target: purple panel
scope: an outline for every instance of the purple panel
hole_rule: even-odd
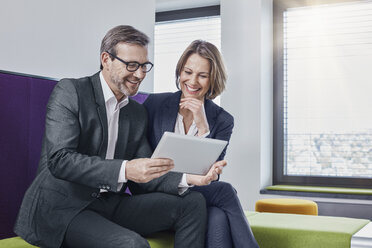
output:
[[[0,210],[0,238],[4,238],[13,235],[12,230],[17,212],[23,196],[26,185],[27,177],[28,147],[28,135],[29,115],[28,111],[29,103],[29,85],[25,80],[19,81],[15,79],[13,75],[7,75],[1,74],[0,77],[0,177]]]
[[[0,196],[0,239],[15,236],[12,230],[24,193],[35,175],[40,154],[41,146],[41,141],[44,130],[46,103],[49,97],[51,91],[55,84],[55,81],[34,77],[10,74],[5,72],[0,72]]]
[[[149,94],[147,93],[142,92],[138,92],[138,94],[130,98],[136,101],[141,104],[146,100]]]
[[[34,178],[36,173],[41,151],[42,139],[44,132],[46,107],[49,96],[57,81],[33,76],[21,75],[0,71],[0,197],[0,239],[15,236],[12,230],[24,194],[27,188]],[[148,95],[141,92],[131,98],[140,103],[144,102]]]
[[[31,78],[30,105],[29,138],[29,144],[28,179],[29,185],[35,177],[40,157],[42,144],[42,140],[44,133],[45,128],[45,124],[46,106],[50,95],[53,89],[57,82],[52,80],[44,79]]]

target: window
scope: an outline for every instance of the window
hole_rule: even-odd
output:
[[[155,56],[154,65],[154,92],[173,92],[178,90],[175,84],[175,71],[176,65],[182,53],[193,40],[200,39],[205,40],[214,44],[219,50],[221,45],[220,30],[221,30],[219,10],[219,6],[213,6],[211,7],[205,7],[201,8],[157,13],[157,19],[155,27]],[[214,100],[218,105],[219,101],[219,97]]]
[[[367,0],[357,1],[322,1],[322,5],[309,3],[309,1],[294,1],[274,0],[274,148],[274,184],[318,185],[323,186],[372,187],[372,69],[372,2]],[[292,2],[289,6],[286,2]]]

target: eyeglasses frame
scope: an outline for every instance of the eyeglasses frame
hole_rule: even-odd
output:
[[[146,73],[150,72],[154,65],[150,62],[146,62],[141,64],[135,61],[132,61],[128,62],[107,51],[106,51],[109,55],[118,60],[126,65],[126,69],[130,72],[134,72],[138,70],[141,66],[143,74],[144,73]],[[128,66],[130,63],[133,63],[137,65],[136,69],[134,70],[130,70],[129,71]],[[147,70],[143,70],[143,69],[145,65],[150,65],[151,67]]]

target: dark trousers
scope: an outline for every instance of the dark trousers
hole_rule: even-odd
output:
[[[255,248],[259,247],[254,237],[246,217],[242,208],[235,189],[228,183],[220,181],[210,183],[212,184],[205,186],[192,187],[192,190],[202,193],[206,200],[208,211],[208,219],[206,245],[207,248]]]
[[[63,247],[74,248],[103,248],[150,248],[147,240],[142,237],[155,232],[166,230],[175,230],[175,247],[179,248],[204,247],[204,241],[207,217],[205,199],[199,192],[190,192],[184,196],[176,196],[163,193],[151,193],[131,196],[129,195],[120,195],[113,193],[105,193],[86,208],[73,219],[68,228],[65,237]]]

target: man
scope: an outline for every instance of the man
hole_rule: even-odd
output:
[[[147,45],[149,40],[146,35],[130,26],[119,26],[110,30],[103,39],[101,46],[101,71],[93,76],[77,79],[63,79],[55,87],[47,104],[46,126],[41,157],[37,176],[25,194],[15,227],[15,232],[31,244],[43,247],[98,247],[149,247],[148,243],[142,236],[159,231],[171,229],[175,231],[175,247],[203,247],[206,221],[206,210],[205,201],[199,192],[189,192],[182,174],[169,172],[173,167],[173,161],[168,159],[147,159],[152,153],[145,136],[147,121],[146,112],[142,106],[127,97],[137,93],[140,84],[152,66],[147,57]],[[128,186],[133,196],[124,192]]]

